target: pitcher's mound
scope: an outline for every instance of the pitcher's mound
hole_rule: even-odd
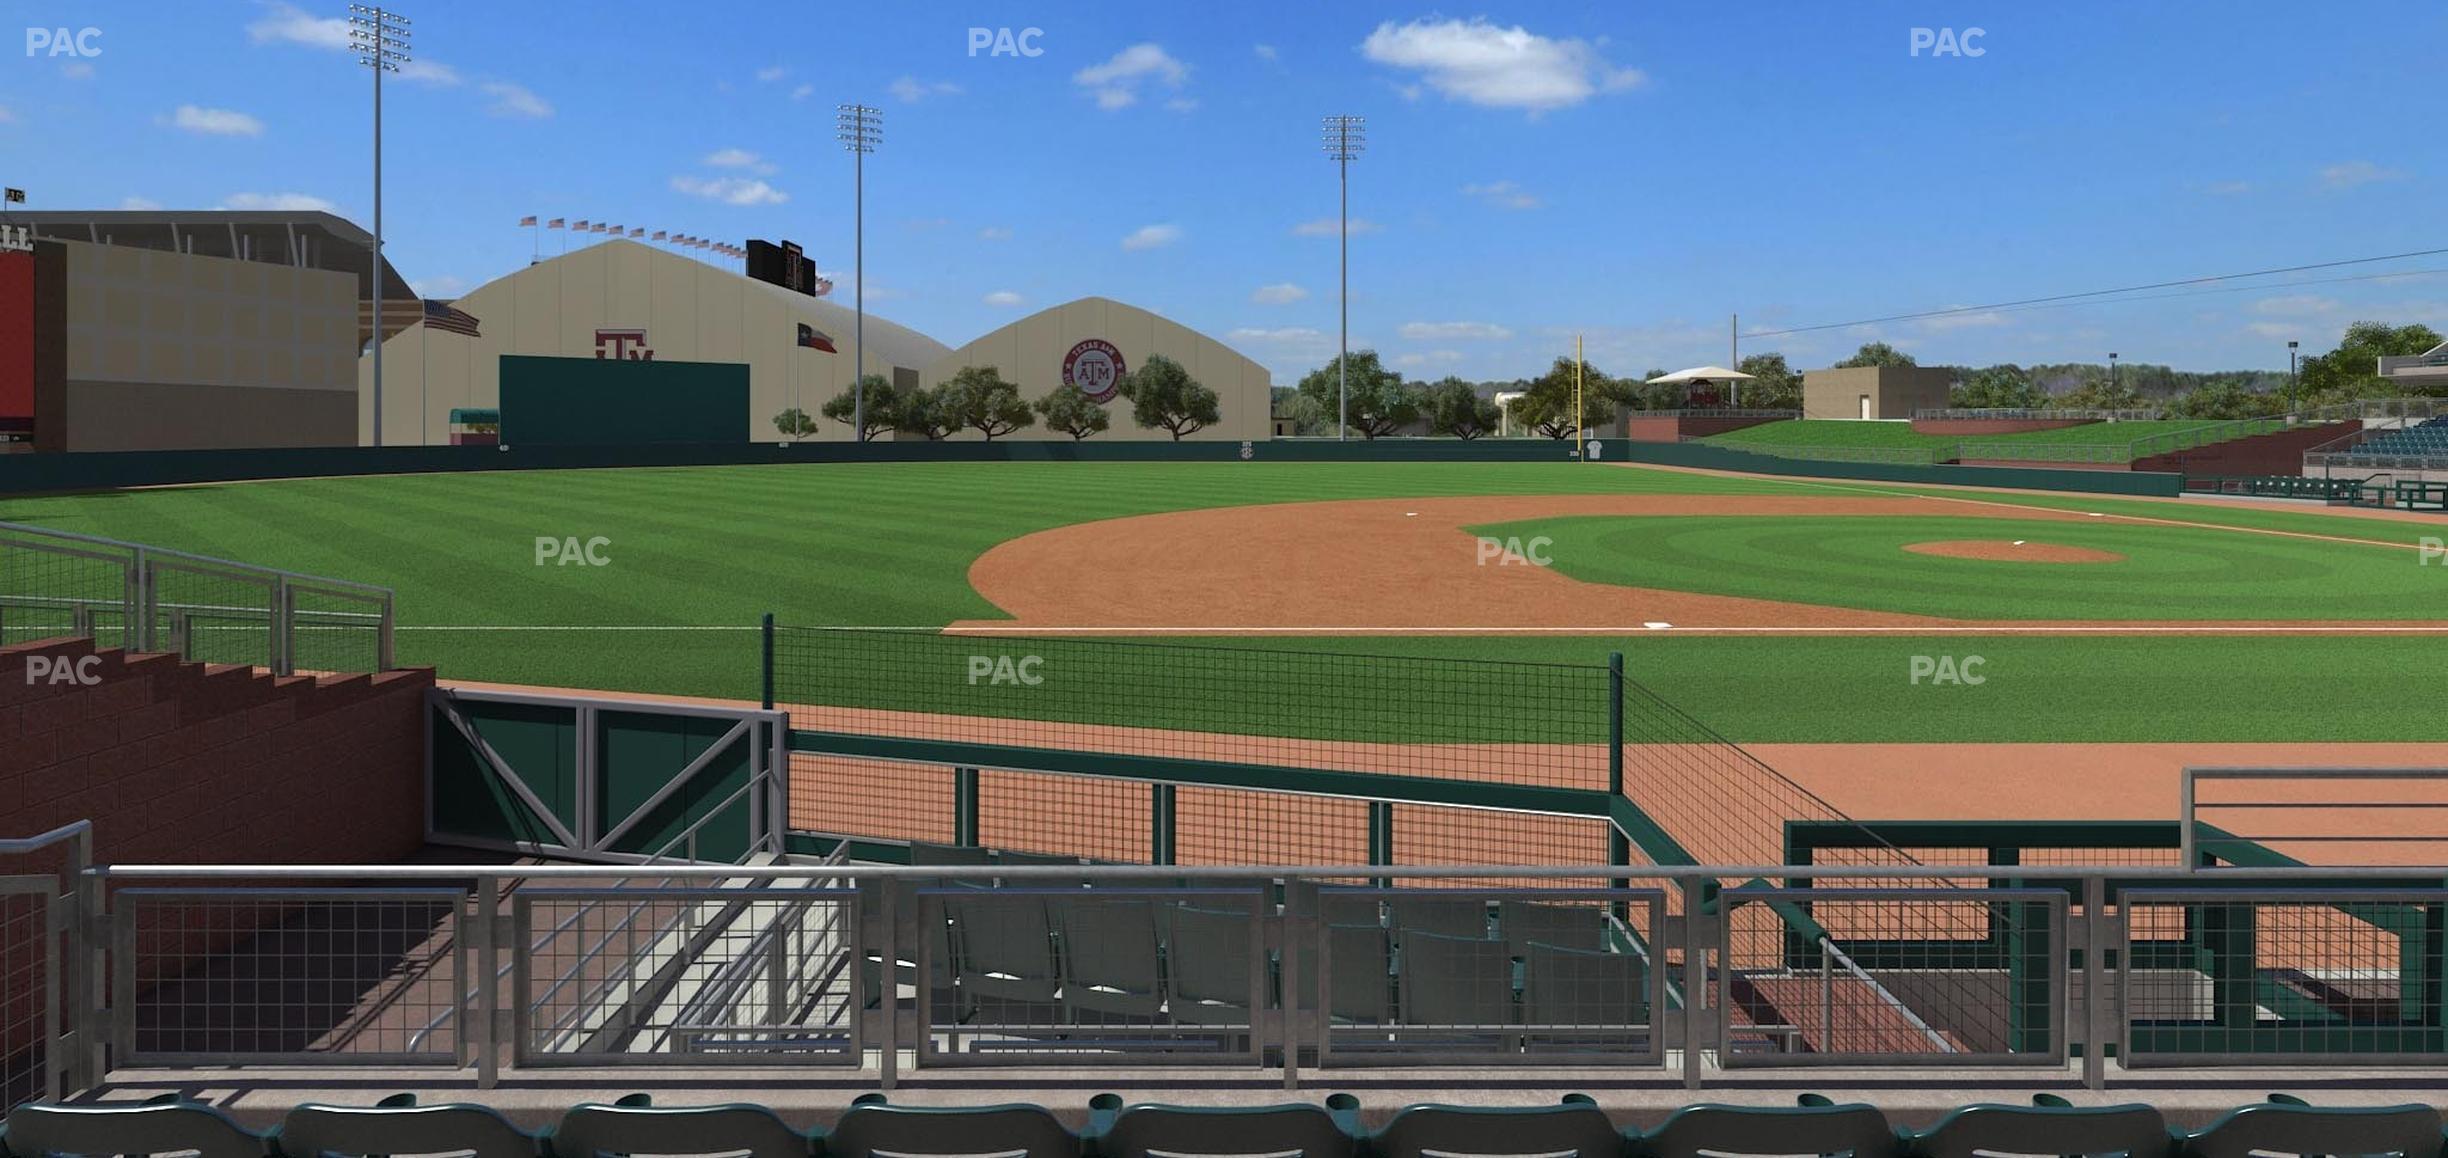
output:
[[[2089,548],[2025,541],[1971,540],[1951,540],[1907,544],[1903,550],[1920,554],[1953,558],[2036,563],[2107,563],[2125,561],[2126,555]]]

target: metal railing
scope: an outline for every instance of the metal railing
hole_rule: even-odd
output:
[[[689,945],[614,962],[664,987],[649,1019],[621,1028],[617,1064],[836,1065],[891,1087],[905,1065],[1263,1066],[1298,1086],[1305,1068],[1608,1064],[1655,1068],[1693,1088],[1735,1080],[1748,1066],[2001,1066],[2104,1086],[2110,1064],[2233,1067],[2279,1062],[2448,1066],[2440,935],[2448,909],[2441,868],[2216,868],[1963,864],[1936,866],[1257,866],[1029,865],[894,867],[796,864],[645,866],[451,866],[115,865],[86,870],[58,895],[99,905],[99,886],[175,886],[184,905],[257,904],[268,887],[291,905],[357,907],[409,897],[497,898],[504,882],[687,881],[642,892],[693,910],[763,906],[767,919],[750,929],[702,922]],[[350,938],[299,941],[270,926],[208,944],[189,939],[186,971],[148,983],[141,969],[105,1006],[64,1005],[58,1037],[107,1036],[122,1066],[141,1059],[137,1011],[171,1000],[204,1032],[183,1038],[182,1064],[243,1064],[252,1055],[226,1015],[254,992],[192,981],[272,936],[287,966],[281,978],[328,994],[317,1009],[281,1009],[289,1036],[381,1020],[386,955]],[[497,962],[534,969],[534,944],[498,917],[470,922],[469,971],[479,982],[455,1061],[490,1086],[504,1063],[527,1064],[505,1031],[531,1016],[523,990],[498,983]],[[783,921],[830,909],[843,936],[801,940]],[[121,947],[77,946],[56,968],[74,971]],[[400,1063],[397,1054],[338,1055],[317,1064]]]
[[[2152,421],[2164,418],[2164,410],[2155,409],[1986,408],[1950,408],[1918,408],[1912,414],[1914,420],[2091,420],[2110,422],[2129,421]]]
[[[1702,442],[1725,449],[1784,458],[1821,461],[1925,466],[1939,464],[1954,456],[1947,445],[1923,446],[1867,446],[1780,444],[1725,440],[1718,436],[1685,436],[1684,442]]]
[[[28,525],[0,522],[0,644],[71,635],[138,652],[173,652],[191,661],[251,664],[284,676],[298,672],[379,672],[394,667],[394,595],[390,589]]]
[[[59,1099],[100,1079],[102,1056],[91,1019],[81,1015],[100,1000],[103,956],[90,943],[91,928],[80,915],[98,910],[100,881],[89,874],[94,847],[92,822],[80,820],[31,837],[0,839],[0,1109],[34,1098]]]

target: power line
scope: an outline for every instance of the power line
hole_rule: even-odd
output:
[[[1752,332],[1751,337],[1779,336],[1893,322],[1926,319],[2035,306],[2151,290],[2203,284],[2447,254],[2448,247],[2388,255],[2323,262],[2229,274],[2190,278],[2109,289],[2052,295],[1981,305],[1957,307],[1849,321]]]

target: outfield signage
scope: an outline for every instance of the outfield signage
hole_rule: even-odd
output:
[[[1117,347],[1102,339],[1086,339],[1073,346],[1063,359],[1061,379],[1064,384],[1078,390],[1100,404],[1108,401],[1117,393],[1119,380],[1127,371],[1124,359]]]

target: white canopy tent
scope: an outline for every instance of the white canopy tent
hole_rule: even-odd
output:
[[[1739,381],[1756,380],[1756,376],[1713,365],[1705,365],[1669,373],[1647,380],[1647,384],[1675,384],[1688,386],[1724,383],[1729,387],[1729,403],[1738,401]]]

